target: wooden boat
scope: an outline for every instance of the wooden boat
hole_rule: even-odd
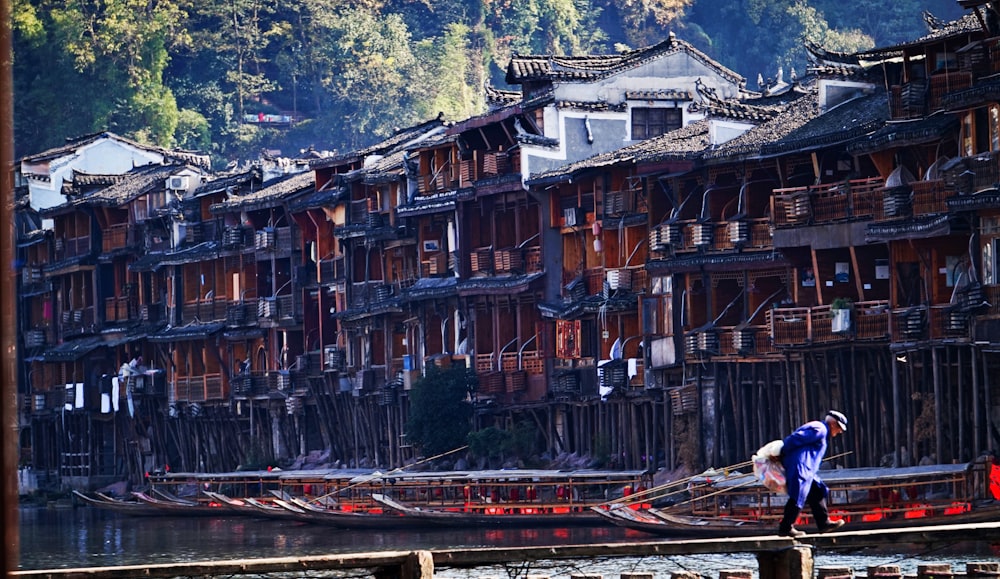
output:
[[[549,506],[537,505],[515,505],[507,504],[475,505],[447,510],[406,505],[378,493],[372,493],[373,500],[390,511],[399,513],[404,519],[422,521],[433,526],[458,527],[527,527],[589,525],[601,524],[603,520],[588,508],[578,507],[576,511],[562,505]]]
[[[294,497],[275,498],[273,503],[293,514],[290,518],[305,522],[316,523],[346,529],[378,529],[419,528],[431,526],[420,520],[412,519],[393,513],[354,511],[349,512],[322,506]]]
[[[184,515],[215,516],[220,516],[232,511],[225,510],[219,505],[206,502],[201,502],[185,500],[180,501],[168,500],[162,498],[158,498],[146,493],[135,490],[132,494],[138,501],[160,510],[165,514]]]
[[[876,530],[882,528],[907,528],[945,524],[973,523],[1000,519],[1000,502],[985,497],[985,466],[981,464],[967,465],[933,465],[894,469],[847,469],[824,471],[820,474],[830,489],[829,503],[831,518],[845,520],[844,530]],[[711,473],[690,479],[691,498],[673,507],[636,509],[625,504],[617,504],[593,509],[598,515],[619,526],[666,536],[691,537],[757,536],[775,534],[786,497],[765,489],[752,475]],[[808,532],[815,528],[807,508],[796,526]]]
[[[129,515],[140,516],[163,515],[167,513],[148,504],[135,500],[125,500],[114,498],[99,492],[86,493],[78,490],[72,490],[73,495],[87,504],[99,508]]]
[[[219,505],[219,507],[235,514],[267,518],[291,520],[297,520],[295,514],[287,509],[267,501],[262,501],[251,497],[243,498],[235,498],[219,493],[208,491],[203,491],[205,495],[215,504]]]

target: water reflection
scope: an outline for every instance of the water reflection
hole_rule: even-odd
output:
[[[377,550],[462,548],[467,547],[510,547],[643,541],[650,535],[617,527],[398,531],[350,531],[303,523],[245,518],[156,517],[152,518],[130,517],[93,508],[64,509],[22,508],[19,512],[21,523],[21,569],[40,569],[124,565],[272,557],[318,555]],[[436,578],[525,577],[529,572],[561,577],[574,573],[601,574],[611,579],[624,572],[654,572],[656,577],[668,577],[673,571],[690,570],[716,577],[721,569],[744,568],[757,569],[755,556],[737,553],[721,556],[621,558],[539,562],[470,570],[439,569]],[[951,563],[954,571],[963,572],[967,561],[1000,561],[1000,552],[987,543],[943,546],[933,551],[904,551],[898,547],[892,552],[847,554],[817,553],[816,566],[849,566],[863,573],[869,565],[900,564],[904,573],[914,575],[918,563]]]

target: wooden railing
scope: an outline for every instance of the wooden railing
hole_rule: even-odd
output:
[[[872,219],[878,210],[878,190],[884,187],[884,182],[879,178],[868,178],[804,187],[774,189],[772,199],[772,219],[775,227],[790,227],[821,223],[830,223],[856,219]]]
[[[912,182],[911,185],[913,193],[912,210],[914,217],[948,213],[947,199],[955,195],[956,191],[952,188],[947,187],[943,180],[920,181]]]
[[[868,340],[883,339],[889,335],[889,310],[887,301],[867,301],[854,303],[849,310],[849,322],[846,326],[840,321],[834,321],[839,315],[828,305],[808,307],[776,308],[767,311],[767,324],[770,329],[770,336],[775,346],[794,346],[817,343],[836,342],[850,340]]]
[[[181,313],[181,322],[186,323],[197,321],[203,322],[220,321],[226,320],[227,316],[227,309],[231,302],[225,299],[211,299],[207,300],[201,300],[183,303]]]
[[[86,255],[90,253],[92,246],[92,238],[88,235],[79,237],[66,239],[62,238],[56,238],[55,243],[55,261]]]
[[[79,333],[88,330],[93,327],[96,322],[96,314],[94,306],[90,306],[76,309],[64,310],[61,312],[62,317],[61,332],[62,336]]]
[[[171,400],[182,402],[204,402],[210,400],[223,400],[223,382],[222,375],[218,373],[213,373],[196,376],[188,376],[176,377],[172,385],[173,393]]]
[[[765,325],[753,325],[742,327],[716,327],[719,338],[719,355],[726,357],[735,357],[772,354],[779,351],[772,344],[769,327]]]
[[[137,304],[131,298],[127,297],[111,297],[105,299],[105,321],[108,322],[133,320],[138,318],[138,311]]]
[[[135,244],[136,240],[136,226],[127,223],[123,223],[110,226],[103,231],[102,242],[102,252],[108,252]]]

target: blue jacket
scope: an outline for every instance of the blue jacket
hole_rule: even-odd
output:
[[[828,489],[817,474],[825,454],[827,446],[828,427],[824,421],[811,421],[801,426],[783,440],[782,461],[785,469],[787,490],[790,499],[795,501],[799,508],[803,508],[808,494],[813,483],[818,484],[825,495]]]

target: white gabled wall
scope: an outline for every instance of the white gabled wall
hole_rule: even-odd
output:
[[[95,174],[124,174],[135,167],[163,162],[163,155],[156,152],[142,149],[108,137],[81,146],[77,149],[62,156],[45,162],[36,163],[22,162],[21,167],[22,175],[27,178],[30,203],[34,209],[43,209],[61,204],[66,201],[61,192],[64,181],[72,176],[74,170]],[[33,175],[47,176],[47,180],[30,177]]]

